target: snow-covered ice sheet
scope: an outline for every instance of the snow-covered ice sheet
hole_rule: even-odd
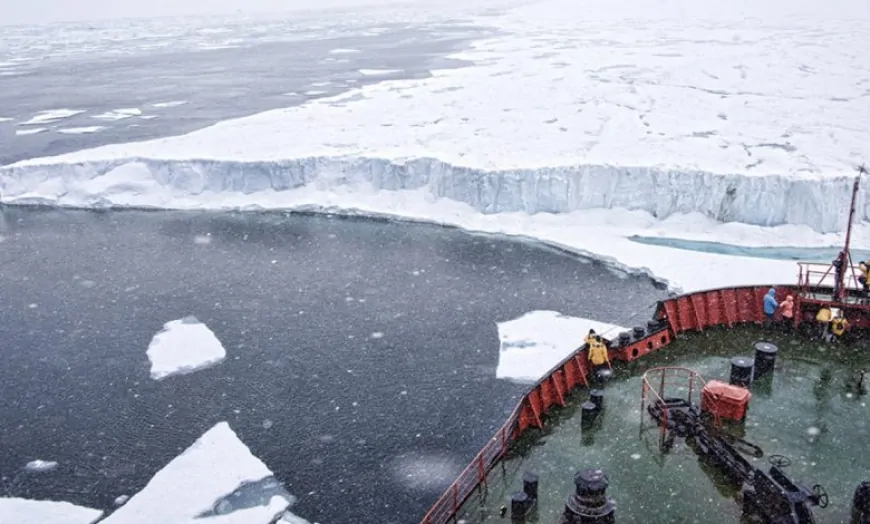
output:
[[[0,498],[0,524],[89,524],[93,523],[102,516],[102,512],[98,510],[77,506],[67,502],[61,502],[41,500],[32,500],[17,498]]]
[[[29,120],[22,123],[19,125],[32,125],[53,123],[59,120],[64,119],[83,113],[83,110],[62,109],[56,109],[54,110],[48,110],[40,112]]]
[[[535,237],[655,275],[684,290],[718,286],[792,281],[795,267],[789,263],[700,254],[629,242],[627,235],[708,235],[686,219],[681,227],[666,220],[702,216],[704,226],[716,221],[768,226],[803,226],[791,245],[808,245],[843,229],[854,168],[870,144],[870,64],[863,50],[870,47],[870,5],[860,0],[737,0],[725,3],[640,0],[590,1],[549,0],[481,20],[503,31],[456,56],[475,63],[474,67],[436,72],[428,79],[387,81],[302,105],[225,122],[184,136],[102,147],[51,158],[28,160],[0,169],[0,194],[9,202],[80,206],[129,205],[181,208],[335,208],[451,224],[475,230]],[[734,229],[731,236],[763,245],[780,230]],[[862,191],[858,200],[859,218],[870,220],[870,201]],[[599,212],[596,208],[620,209],[619,213]]]
[[[143,489],[102,522],[106,524],[153,524],[157,523],[178,524],[205,522],[216,524],[268,524],[289,507],[292,497],[275,495],[261,505],[248,503],[235,506],[221,504],[226,496],[248,485],[254,485],[272,477],[272,473],[239,439],[226,422],[221,422],[200,437],[195,443],[156,474]]]
[[[567,316],[554,311],[532,311],[518,318],[497,324],[500,342],[499,360],[496,374],[498,378],[527,382],[535,382],[545,375],[548,371],[583,345],[583,341],[590,329],[607,338],[613,338],[626,329],[616,325],[589,319]]]
[[[226,356],[225,349],[214,333],[204,324],[194,317],[190,316],[164,324],[163,329],[154,336],[147,350],[147,355],[151,364],[151,378],[159,380],[170,376],[189,373],[212,366],[222,361]]]

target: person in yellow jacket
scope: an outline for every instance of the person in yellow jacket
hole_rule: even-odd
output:
[[[820,338],[827,339],[829,334],[829,328],[832,317],[832,313],[830,309],[826,307],[822,307],[818,312],[815,319],[816,319],[818,333]]]
[[[597,336],[589,343],[588,350],[588,359],[596,369],[606,364],[608,368],[611,368],[608,352],[606,346],[599,336]]]
[[[841,311],[831,322],[830,329],[832,336],[833,340],[840,340],[845,333],[849,325],[849,323],[843,316]]]
[[[592,343],[598,336],[594,329],[590,329],[587,335],[584,339],[585,344],[589,345],[590,347]]]
[[[858,278],[859,283],[862,285],[865,297],[870,296],[870,259],[859,263],[860,274]]]

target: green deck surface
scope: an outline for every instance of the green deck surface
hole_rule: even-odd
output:
[[[579,468],[601,467],[610,478],[609,496],[616,500],[618,523],[707,524],[740,523],[740,507],[734,496],[738,490],[716,470],[701,463],[681,438],[667,456],[658,452],[658,431],[647,414],[644,418],[645,431],[641,432],[640,394],[642,373],[656,366],[685,366],[698,372],[706,379],[728,380],[731,356],[753,356],[755,341],[766,340],[780,347],[776,367],[771,377],[753,384],[751,401],[745,424],[745,439],[763,448],[765,458],[748,460],[767,471],[769,454],[782,454],[793,460],[786,473],[804,485],[823,484],[831,498],[827,509],[813,508],[818,524],[842,524],[848,521],[852,494],[859,481],[870,479],[870,395],[863,396],[855,390],[857,370],[870,368],[870,347],[865,343],[840,346],[753,328],[741,328],[729,331],[720,329],[683,336],[664,350],[621,368],[605,389],[605,410],[592,430],[582,430],[578,405],[587,398],[587,390],[576,391],[570,405],[552,414],[547,430],[523,439],[512,451],[511,456],[493,470],[488,489],[465,504],[464,522],[509,522],[509,515],[499,518],[499,509],[508,503],[509,493],[522,489],[521,473],[530,469],[540,475],[538,512],[526,522],[557,523],[566,499],[573,491],[573,475]]]

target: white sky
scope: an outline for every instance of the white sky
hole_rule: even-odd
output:
[[[248,13],[366,5],[372,4],[424,2],[426,0],[0,0],[0,25],[9,24],[27,24],[74,20],[91,20],[111,18],[170,16],[194,14],[220,14],[240,11]]]

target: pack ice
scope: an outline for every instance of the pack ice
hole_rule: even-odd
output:
[[[500,231],[561,240],[569,234],[547,234],[537,218],[522,220],[511,213],[569,215],[602,208],[641,212],[648,227],[671,217],[760,226],[801,226],[804,238],[842,231],[855,166],[870,153],[870,86],[870,5],[861,0],[738,0],[727,2],[547,0],[477,20],[500,31],[453,57],[467,61],[470,67],[436,72],[422,80],[388,80],[337,96],[218,124],[184,136],[102,147],[50,158],[31,159],[0,168],[0,193],[6,202],[77,206],[133,206],[171,208],[261,209],[266,208],[343,209],[474,226],[498,215]],[[709,285],[709,272],[684,275],[673,266],[646,261],[660,253],[626,244],[615,249],[571,239],[567,245],[649,271],[686,289]],[[784,269],[759,263],[755,278],[764,283]],[[720,258],[697,261],[721,266],[739,284],[732,262]],[[862,191],[858,203],[859,219],[870,220],[870,203]],[[574,227],[596,228],[583,213],[570,219]]]

